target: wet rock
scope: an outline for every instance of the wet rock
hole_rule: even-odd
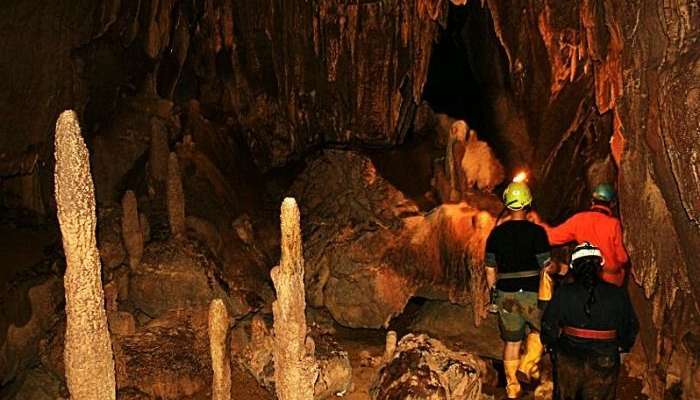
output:
[[[236,361],[252,374],[260,385],[274,394],[274,371],[273,350],[274,342],[273,334],[264,319],[260,316],[256,316],[251,319],[240,321],[234,328],[231,334],[231,351]],[[309,333],[315,344],[315,357],[320,371],[314,389],[314,399],[322,399],[331,397],[339,393],[343,393],[351,387],[352,372],[348,355],[331,336],[317,329],[312,326]]]
[[[417,335],[410,334],[403,337],[398,343],[393,355],[379,370],[370,391],[373,400],[404,399],[434,399],[449,400],[453,399],[468,400],[474,400],[481,399],[482,376],[486,373],[486,364],[480,358],[469,353],[451,351],[440,342],[425,335]]]

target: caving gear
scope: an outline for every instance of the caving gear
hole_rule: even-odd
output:
[[[615,329],[609,330],[598,330],[578,328],[570,326],[566,326],[562,328],[562,333],[571,337],[580,339],[599,340],[615,340],[617,337],[617,332]]]
[[[592,193],[592,197],[593,199],[605,202],[611,202],[616,196],[614,187],[608,183],[601,183],[595,187]]]
[[[540,280],[538,295],[538,300],[541,302],[547,302],[551,300],[553,292],[554,284],[552,276],[546,271],[542,269]]]
[[[591,257],[595,257],[598,262],[602,265],[604,265],[604,260],[601,252],[599,248],[594,246],[589,242],[585,242],[580,244],[572,251],[570,263],[570,269],[575,270],[577,264],[583,261],[584,258]]]
[[[525,383],[530,383],[533,381],[539,381],[540,375],[539,363],[541,359],[544,349],[540,339],[539,332],[530,332],[527,336],[525,347],[525,354],[521,359],[518,367],[517,374],[519,380]]]
[[[593,205],[590,210],[579,212],[557,227],[544,226],[547,232],[550,245],[556,246],[575,241],[576,243],[589,242],[600,249],[604,262],[600,278],[605,281],[621,287],[625,281],[625,265],[628,261],[628,256],[623,244],[621,222],[612,213],[608,207],[601,205]]]
[[[639,328],[639,324],[626,289],[603,281],[597,275],[601,268],[602,252],[590,243],[584,243],[576,247],[572,255],[571,271],[575,281],[563,285],[555,292],[543,315],[541,327],[541,340],[549,348],[554,348],[553,365],[557,370],[554,377],[555,387],[562,399],[575,399],[580,394],[583,399],[614,399],[616,383],[620,365],[619,351],[628,352],[635,341]]]
[[[506,380],[506,394],[508,399],[516,399],[520,397],[521,393],[521,386],[517,378],[517,371],[520,360],[504,360],[503,362]]]
[[[532,196],[528,186],[523,182],[513,182],[506,188],[503,194],[503,201],[508,209],[516,211],[528,206],[532,203]]]

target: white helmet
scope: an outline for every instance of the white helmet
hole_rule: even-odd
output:
[[[596,257],[600,259],[600,264],[603,265],[604,261],[602,254],[599,248],[595,246],[588,242],[583,242],[576,247],[573,251],[571,256],[570,266],[573,270],[575,261],[588,257]]]

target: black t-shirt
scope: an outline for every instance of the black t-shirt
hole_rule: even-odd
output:
[[[493,254],[499,274],[506,273],[539,270],[540,266],[537,257],[549,252],[550,248],[546,232],[542,227],[527,220],[510,220],[496,227],[490,234],[486,243],[487,258],[489,253]],[[500,291],[514,292],[520,290],[537,292],[539,287],[539,276],[523,278],[498,279],[496,286]]]

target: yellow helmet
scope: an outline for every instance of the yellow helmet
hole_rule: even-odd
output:
[[[514,182],[509,184],[503,194],[503,200],[507,208],[516,211],[528,206],[532,203],[532,196],[528,186],[523,182]]]

